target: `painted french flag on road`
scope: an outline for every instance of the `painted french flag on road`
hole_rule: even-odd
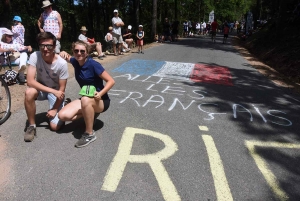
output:
[[[135,74],[149,76],[154,76],[165,77],[196,82],[201,82],[224,85],[233,86],[231,73],[228,68],[214,65],[201,64],[185,63],[164,61],[144,60],[131,60],[124,63],[120,66],[112,71],[113,72]]]

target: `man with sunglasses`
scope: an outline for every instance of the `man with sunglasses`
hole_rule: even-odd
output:
[[[59,53],[60,51],[61,46],[59,41],[60,41],[63,29],[62,19],[60,14],[57,11],[53,10],[52,9],[52,3],[49,2],[51,1],[43,1],[43,6],[41,7],[45,10],[44,11],[40,16],[37,23],[39,28],[40,32],[50,32],[55,36],[57,40],[56,39],[55,53]]]
[[[64,104],[64,97],[67,80],[68,76],[69,76],[67,62],[57,54],[55,54],[55,50],[56,38],[52,33],[48,32],[43,32],[38,34],[37,41],[39,45],[39,50],[31,54],[28,62],[29,66],[27,72],[27,85],[29,86],[26,90],[25,95],[25,99],[24,104],[28,119],[29,126],[28,126],[24,135],[24,140],[27,142],[31,142],[36,134],[36,128],[35,119],[36,107],[35,100],[48,100],[49,104],[49,109],[46,114],[49,120],[50,129],[56,131],[60,129],[64,122],[58,119],[58,113],[62,108]]]

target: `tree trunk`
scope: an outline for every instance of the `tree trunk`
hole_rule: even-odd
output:
[[[157,19],[157,0],[153,0],[153,7],[152,22],[151,36],[151,40],[152,38],[153,40],[156,34],[156,27],[157,23],[156,25]]]
[[[10,28],[10,26],[9,26],[11,21],[13,21],[10,18],[11,8],[11,4],[10,0],[2,0],[3,10],[4,12],[0,16],[0,26],[3,27],[8,27]]]

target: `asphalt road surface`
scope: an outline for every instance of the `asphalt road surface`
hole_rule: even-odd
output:
[[[68,122],[64,129],[56,133],[49,130],[45,113],[48,107],[46,101],[38,102],[36,119],[38,125],[37,136],[32,143],[24,143],[23,137],[26,121],[26,114],[24,108],[13,114],[5,124],[1,125],[0,172],[0,200],[28,200],[32,201],[53,200],[151,201],[156,200],[174,201],[179,200],[191,201],[236,200],[300,200],[300,146],[299,137],[300,123],[299,119],[300,97],[292,94],[286,89],[277,86],[256,71],[230,44],[230,37],[227,44],[222,44],[222,37],[218,34],[216,43],[211,42],[208,37],[187,38],[175,43],[167,43],[146,49],[144,54],[133,53],[125,57],[119,57],[103,67],[114,77],[116,84],[110,92],[111,107],[97,118],[94,128],[98,140],[83,148],[75,148],[74,144],[84,131],[84,121]],[[74,78],[68,80],[67,97],[78,98],[79,87]]]

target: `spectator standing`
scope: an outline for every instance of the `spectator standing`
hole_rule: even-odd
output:
[[[13,21],[14,21],[14,25],[12,26],[13,38],[13,43],[18,43],[22,45],[24,45],[25,39],[24,40],[25,33],[25,29],[23,25],[21,24],[22,20],[20,16],[14,16]]]
[[[223,31],[224,35],[223,40],[223,44],[225,44],[227,40],[229,32],[229,26],[227,22],[225,22],[224,25]]]
[[[238,21],[237,23],[237,33],[238,35],[241,31],[241,25]]]
[[[138,53],[140,53],[144,54],[143,49],[143,40],[144,36],[143,25],[139,25],[139,27],[136,35],[137,39],[138,51]]]
[[[49,2],[51,1],[43,1],[42,4],[43,4],[42,8],[44,9],[44,12],[41,14],[39,19],[38,20],[38,25],[40,32],[49,32],[53,34],[56,38],[56,40],[55,53],[59,53],[61,48],[60,41],[63,29],[62,19],[60,14],[57,11],[53,10],[52,9],[52,3]]]
[[[229,26],[230,26],[230,32],[232,32],[234,28],[234,23],[232,21]]]
[[[183,32],[184,32],[183,36],[186,37],[188,36],[188,30],[189,32],[188,23],[186,19],[185,22],[183,24]]]
[[[56,39],[55,35],[49,32],[42,32],[38,34],[37,39],[40,51],[37,51],[31,54],[28,62],[29,66],[27,72],[27,83],[28,87],[25,92],[25,98],[24,102],[25,108],[27,114],[29,126],[28,126],[24,135],[24,141],[29,142],[33,140],[36,135],[36,126],[35,122],[36,106],[35,100],[48,100],[49,105],[49,109],[46,115],[49,119],[50,129],[56,131],[60,129],[64,122],[58,119],[58,113],[62,108],[64,104],[64,97],[67,80],[69,75],[68,70],[67,62],[57,54],[55,54],[54,48],[55,50]]]
[[[209,21],[206,25],[206,34],[211,34],[210,29],[211,31],[211,25]]]
[[[113,12],[114,12],[114,17],[112,19],[113,32],[112,30],[113,42],[114,55],[116,56],[124,54],[121,52],[123,41],[121,30],[121,27],[124,26],[124,22],[122,20],[118,15],[118,10],[115,9]],[[116,51],[116,50],[118,47],[118,55]]]
[[[192,31],[193,35],[196,34],[196,21],[192,21]]]
[[[196,34],[200,35],[200,23],[198,21],[196,24]]]
[[[206,24],[204,20],[202,24],[203,30],[203,35],[207,34],[206,33]]]
[[[165,20],[163,24],[163,33],[162,40],[163,42],[167,40],[170,40],[168,41],[172,42],[172,40],[170,32],[170,26],[171,28],[168,18],[165,18]]]
[[[200,22],[200,35],[204,34],[203,33],[203,24],[204,23]]]
[[[92,50],[96,50],[98,54],[98,59],[103,60],[103,57],[105,57],[105,55],[102,51],[102,46],[100,42],[96,42],[95,43],[94,38],[88,38],[86,35],[87,31],[88,31],[85,26],[82,26],[80,30],[81,32],[82,33],[78,36],[78,40],[80,40],[84,42],[89,45],[89,50],[94,51]]]
[[[190,19],[188,22],[188,29],[190,30],[188,30],[190,33],[191,36],[192,30],[192,23]]]
[[[212,32],[210,33],[212,33],[212,37],[211,37],[213,42],[215,42],[216,35],[218,27],[218,24],[216,19],[214,19],[214,20],[211,24],[211,28]]]
[[[59,54],[64,58],[72,64],[74,68],[76,80],[81,88],[85,88],[89,89],[94,87],[95,91],[90,94],[80,94],[83,96],[79,99],[77,99],[67,104],[58,114],[59,118],[63,121],[73,121],[78,119],[83,118],[86,126],[85,131],[80,139],[76,142],[75,147],[80,148],[86,146],[97,139],[96,138],[95,132],[93,129],[94,122],[97,117],[108,109],[110,105],[110,100],[108,95],[108,91],[112,88],[115,82],[113,78],[108,74],[100,63],[92,59],[88,54],[88,45],[82,41],[78,41],[72,44],[72,51],[74,56],[72,57],[67,53],[63,51]],[[107,82],[104,86],[103,81]],[[83,90],[86,92],[87,90]]]
[[[127,29],[125,29],[122,33],[122,35],[123,39],[128,46],[128,50],[131,50],[133,41],[132,34],[131,29],[132,31],[132,26],[130,25],[128,25]]]

